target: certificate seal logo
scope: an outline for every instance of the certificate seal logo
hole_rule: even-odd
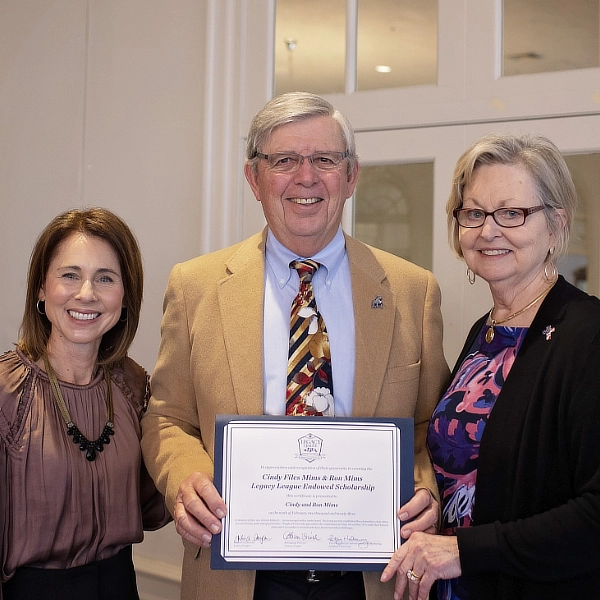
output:
[[[317,436],[311,433],[310,433],[298,439],[299,453],[296,458],[300,458],[310,462],[323,458],[322,452],[323,440]]]

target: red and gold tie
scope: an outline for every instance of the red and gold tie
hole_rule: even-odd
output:
[[[288,370],[286,400],[286,415],[334,416],[333,385],[329,339],[323,319],[317,309],[313,291],[312,278],[320,265],[313,260],[291,261],[290,267],[297,270],[300,280],[300,289],[292,304],[291,314]]]

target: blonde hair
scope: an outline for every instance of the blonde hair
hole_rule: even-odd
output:
[[[446,206],[449,241],[451,248],[458,257],[463,258],[459,242],[459,225],[453,215],[453,210],[463,206],[465,188],[471,184],[479,167],[493,164],[513,165],[522,167],[531,175],[541,204],[546,208],[545,215],[550,232],[554,235],[556,242],[552,260],[561,255],[566,254],[577,202],[577,196],[570,172],[558,148],[548,139],[539,135],[520,135],[505,133],[497,133],[484,136],[466,151],[458,160],[453,174],[451,192]],[[552,212],[557,209],[564,210],[565,220],[554,219]]]

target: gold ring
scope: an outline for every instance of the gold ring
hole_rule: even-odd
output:
[[[418,582],[421,578],[423,576],[418,575],[412,570],[408,570],[406,574],[407,578],[411,581],[414,582]]]

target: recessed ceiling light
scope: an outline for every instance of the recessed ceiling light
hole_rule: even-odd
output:
[[[390,73],[392,69],[391,68],[390,66],[384,65],[377,65],[375,68],[376,71],[380,73]]]

